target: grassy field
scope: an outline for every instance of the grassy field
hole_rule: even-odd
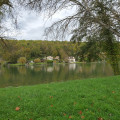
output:
[[[42,85],[31,86],[21,87],[13,88],[15,87],[7,88],[0,88],[0,120],[120,120],[120,75],[115,77],[100,78],[94,79],[78,80],[59,83],[46,84]]]

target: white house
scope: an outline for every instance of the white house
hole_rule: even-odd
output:
[[[57,56],[53,59],[58,60],[61,58],[58,56]]]
[[[73,63],[76,62],[74,57],[69,57],[68,60],[69,63]]]
[[[51,56],[47,56],[46,59],[49,60],[53,60],[53,57]]]
[[[35,63],[32,61],[30,61],[30,63]]]

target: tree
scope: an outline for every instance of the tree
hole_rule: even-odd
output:
[[[6,61],[10,63],[16,63],[18,58],[20,57],[20,54],[18,50],[20,49],[20,47],[17,43],[17,41],[14,41],[10,40],[12,41],[4,40],[4,41],[6,45],[7,46],[3,48],[3,45],[1,45],[2,49],[1,53],[2,51],[2,58]]]
[[[50,27],[47,29],[47,33],[51,33],[51,31],[56,30],[57,33],[59,33],[59,35],[63,35],[64,33],[68,31],[68,28],[78,28],[78,24],[80,23],[80,26],[78,34],[84,35],[85,37],[85,32],[87,32],[87,34],[90,34],[97,31],[103,27],[110,30],[112,33],[113,34],[119,37],[120,37],[120,15],[119,10],[120,12],[120,1],[118,0],[79,0],[19,0],[19,3],[33,10],[40,11],[48,11],[50,17],[50,15],[52,15],[58,11],[64,9],[71,7],[71,8],[76,7],[76,9],[75,14],[59,21],[55,23]],[[103,5],[104,9],[105,9],[110,20],[109,24],[102,21],[102,19],[98,14],[99,10],[101,9],[101,5]],[[60,31],[61,28],[61,33]]]
[[[6,20],[10,19],[13,23],[13,25],[17,26],[17,17],[16,16],[18,15],[15,14],[15,10],[11,1],[12,0],[0,0],[0,43],[3,47],[4,48],[8,48],[6,43],[7,42],[3,41],[9,39],[9,36],[6,36],[5,33],[6,33],[11,30],[9,29],[11,28],[8,28],[5,22]]]
[[[109,60],[110,65],[111,64],[114,71],[114,74],[120,74],[119,65],[119,41],[117,41],[114,35],[111,30],[103,26],[99,31],[100,40],[102,41],[103,45],[103,49],[104,49]],[[110,16],[108,16],[107,12],[108,12],[106,8],[105,8],[103,3],[101,2],[102,3],[98,3],[97,6],[101,9],[99,10],[98,11],[98,15],[101,19],[101,21],[105,24],[110,24],[111,22]]]
[[[18,59],[18,63],[25,64],[27,61],[25,57],[21,57]]]
[[[113,53],[114,52],[113,58],[109,60],[113,60],[117,62],[115,63],[118,64],[118,59],[115,52],[118,52],[113,49],[114,47],[114,43],[117,41],[112,39],[120,36],[120,12],[119,14],[120,8],[120,1],[118,0],[18,0],[19,4],[20,4],[23,6],[27,7],[32,10],[41,11],[48,11],[49,16],[51,16],[58,11],[68,8],[76,8],[76,10],[74,14],[56,22],[50,27],[46,29],[46,31],[47,35],[52,34],[58,37],[58,35],[61,37],[65,36],[67,32],[70,33],[73,31],[71,30],[75,30],[75,36],[76,40],[78,38],[81,40],[86,37],[96,35],[97,37],[101,37],[102,34],[102,40],[105,40],[105,44],[109,43],[108,42],[112,43],[107,45],[109,46],[108,48],[110,49],[106,49],[107,54],[111,56],[109,53]],[[109,48],[112,44],[113,48]],[[110,50],[112,52],[107,52]]]
[[[7,30],[4,28],[6,27],[2,25],[2,23],[5,19],[9,17],[13,17],[12,10],[13,7],[11,2],[9,1],[11,0],[1,0],[0,3],[0,39],[2,37],[3,33],[3,29]]]
[[[115,39],[116,37],[120,37],[120,12],[119,14],[120,8],[120,1],[118,0],[73,0],[45,0],[47,1],[41,0],[25,0],[21,0],[20,3],[23,3],[29,7],[30,9],[40,11],[44,10],[49,11],[47,10],[52,11],[50,15],[52,15],[58,11],[64,9],[65,9],[70,6],[72,7],[70,8],[76,7],[76,9],[75,14],[67,17],[55,23],[50,27],[46,29],[46,33],[49,34],[57,34],[54,36],[65,36],[66,32],[71,31],[70,29],[74,30],[75,34],[74,33],[74,38],[81,41],[83,38],[96,35],[97,37],[101,37],[104,42],[107,46],[106,52],[112,66],[113,66],[116,64],[118,67],[118,58],[116,54],[118,54],[118,47],[116,46],[114,46],[116,41]],[[116,74],[120,73],[118,72],[114,73]],[[53,30],[55,31],[57,32],[53,32]],[[117,47],[116,49],[114,48]],[[115,72],[115,67],[114,70]]]
[[[84,42],[84,45],[80,46],[79,50],[79,54],[78,54],[80,57],[80,61],[93,62],[97,61],[101,61],[103,59],[101,58],[102,48],[100,46],[100,42],[98,41],[96,41],[96,37],[91,36],[93,37],[88,37],[86,42]]]
[[[40,59],[39,58],[35,58],[37,59],[34,59],[35,64],[36,63],[40,63]]]

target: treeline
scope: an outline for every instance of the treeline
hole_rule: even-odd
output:
[[[2,44],[0,44],[0,55],[2,59],[10,63],[17,63],[18,59],[21,57],[25,57],[28,61],[33,60],[37,58],[39,58],[41,59],[47,56],[52,56],[54,57],[59,56],[61,61],[65,60],[66,58],[70,56],[74,56],[75,57],[77,61],[83,62],[84,61],[91,62],[96,61],[100,61],[105,59],[105,54],[100,47],[100,45],[99,44],[94,42],[95,43],[89,42],[91,43],[83,42],[75,43],[67,41],[46,41],[38,40],[40,41],[24,40],[6,40],[4,45]]]
[[[0,50],[0,54],[3,60],[13,63],[16,63],[17,61],[20,57],[24,57],[28,60],[32,60],[36,58],[43,58],[47,56],[52,56],[54,57],[59,56],[61,60],[62,59],[64,60],[66,57],[71,56],[75,56],[76,48],[75,50],[75,45],[73,43],[64,41],[65,42],[55,41],[40,41],[42,40],[36,41],[32,41],[18,40],[20,41],[16,40],[7,40],[6,42],[5,40],[6,46],[3,47],[1,44]]]

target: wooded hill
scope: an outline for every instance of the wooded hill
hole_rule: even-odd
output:
[[[39,58],[41,59],[47,56],[52,56],[54,57],[59,56],[61,61],[65,61],[66,57],[73,56],[75,57],[77,61],[81,61],[81,62],[85,61],[89,62],[94,61],[100,61],[105,59],[105,54],[100,47],[99,43],[95,42],[94,43],[90,42],[91,43],[85,42],[81,42],[77,43],[77,42],[75,43],[67,41],[52,41],[32,40],[7,40],[6,39],[5,44],[0,44],[0,55],[2,59],[10,63],[17,63],[17,60],[21,57],[25,57],[29,62],[29,60],[33,60],[37,58]]]

